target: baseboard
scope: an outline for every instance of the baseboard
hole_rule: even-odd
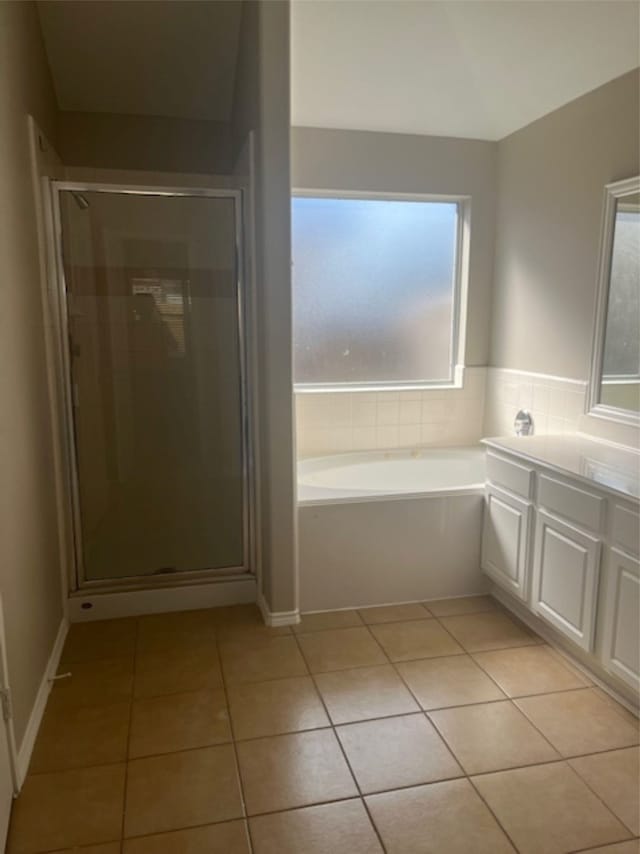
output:
[[[69,627],[69,623],[65,616],[62,620],[45,670],[37,694],[17,756],[17,779],[18,789],[21,789],[27,774],[34,746],[45,710],[47,701],[52,685],[51,679],[56,673]]]
[[[295,625],[300,622],[300,614],[299,609],[286,612],[271,612],[263,595],[259,594],[257,599],[257,603],[266,625],[272,627]]]
[[[256,583],[255,576],[246,576],[209,583],[160,588],[77,595],[68,599],[68,614],[70,623],[83,622],[174,611],[191,610],[229,605],[256,602]]]

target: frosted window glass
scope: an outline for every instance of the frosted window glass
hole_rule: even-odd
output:
[[[603,364],[603,376],[639,376],[640,370],[640,212],[617,210],[612,255],[607,320]]]
[[[453,359],[453,331],[458,211],[456,202],[433,202],[295,197],[292,202],[293,284],[294,303],[294,378],[298,384],[386,383],[435,382],[451,379]]]

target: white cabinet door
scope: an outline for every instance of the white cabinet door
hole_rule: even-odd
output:
[[[640,690],[640,561],[614,548],[607,549],[606,564],[606,609],[603,619],[603,636],[602,653],[604,666],[636,690]]]
[[[485,500],[482,545],[481,566],[485,573],[496,583],[515,596],[523,600],[527,599],[528,548],[531,508],[530,504],[490,485],[487,489]]]
[[[592,652],[595,630],[595,617],[601,546],[599,539],[540,510],[537,514],[533,568],[532,605],[536,613],[584,649]]]

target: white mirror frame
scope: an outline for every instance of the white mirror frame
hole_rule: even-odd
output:
[[[601,232],[596,304],[591,371],[588,392],[588,413],[592,416],[630,425],[640,426],[640,413],[600,404],[600,396],[602,380],[602,368],[606,328],[616,208],[618,200],[629,195],[640,193],[640,176],[635,176],[628,179],[605,185],[603,215]]]

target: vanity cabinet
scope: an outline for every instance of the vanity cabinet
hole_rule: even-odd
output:
[[[605,667],[635,689],[640,691],[640,563],[637,559],[614,548],[610,548],[606,556],[605,571],[607,580],[606,605],[603,616],[603,640],[602,655]]]
[[[586,651],[592,651],[594,646],[596,603],[598,592],[601,544],[600,540],[585,531],[573,526],[542,510],[537,510],[533,565],[533,578],[531,602],[534,611]]]
[[[609,542],[604,561],[605,597],[602,619],[602,658],[608,670],[640,692],[640,562],[639,558],[640,544],[640,519],[637,508],[619,501],[612,501],[612,509]]]
[[[531,525],[532,504],[504,491],[491,484],[486,490],[481,559],[482,568],[493,581],[521,600],[527,600],[528,565],[528,544]]]
[[[530,499],[533,493],[534,469],[488,450],[487,455],[487,485],[485,493],[485,506],[481,555],[481,568],[495,583],[520,600],[527,601],[529,593],[530,542],[533,513],[533,505]]]
[[[486,485],[481,567],[494,583],[569,640],[604,674],[608,672],[636,691],[640,691],[640,519],[637,503],[617,496],[540,464],[498,453],[490,447],[487,457],[488,481]]]

